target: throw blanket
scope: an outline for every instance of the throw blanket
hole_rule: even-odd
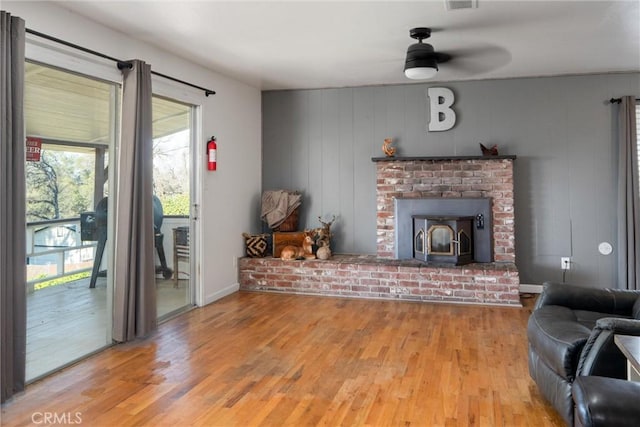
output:
[[[302,198],[301,194],[289,192],[285,190],[277,190],[273,191],[264,191],[262,197],[261,219],[266,222],[270,228],[275,228],[284,222],[287,218],[301,203]]]

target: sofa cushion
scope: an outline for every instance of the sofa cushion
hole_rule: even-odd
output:
[[[591,329],[578,322],[574,311],[566,307],[552,305],[548,305],[535,310],[530,316],[527,329],[529,344],[536,352],[542,361],[556,373],[570,382],[574,379],[581,351],[590,334]]]

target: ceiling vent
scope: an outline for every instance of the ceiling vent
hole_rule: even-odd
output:
[[[477,8],[477,0],[445,0],[446,10],[470,9]]]

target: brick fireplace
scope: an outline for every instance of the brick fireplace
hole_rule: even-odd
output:
[[[513,195],[513,162],[516,156],[503,156],[477,157],[443,157],[373,158],[377,168],[377,256],[381,258],[407,258],[398,256],[396,236],[398,227],[396,207],[407,200],[412,206],[412,211],[416,213],[437,213],[432,211],[420,211],[419,200],[442,200],[443,212],[450,216],[456,207],[449,207],[450,203],[464,199],[490,199],[490,219],[492,228],[491,241],[493,249],[492,261],[513,263],[515,258],[514,202]],[[475,210],[460,212],[466,215],[481,211],[479,207]]]
[[[241,290],[309,294],[348,297],[485,304],[519,306],[519,275],[515,263],[514,209],[513,202],[513,164],[516,156],[472,157],[447,157],[372,158],[377,170],[376,188],[377,198],[377,255],[336,254],[330,260],[284,261],[277,258],[241,258],[239,264],[239,282]],[[448,207],[457,206],[462,199],[469,200],[473,209],[482,205],[483,218],[492,226],[479,238],[489,240],[490,253],[481,260],[465,265],[455,265],[420,261],[403,256],[396,248],[399,227],[402,223],[397,217],[397,205],[408,205],[410,213],[429,214],[433,212],[422,212],[422,202],[436,200],[443,214],[449,215]],[[462,215],[472,214],[463,210]]]

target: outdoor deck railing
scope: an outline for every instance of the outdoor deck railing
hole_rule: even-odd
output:
[[[29,222],[26,227],[27,286],[29,291],[33,291],[39,283],[66,276],[91,270],[95,252],[96,242],[82,241],[80,233],[80,217],[75,218],[69,218]]]
[[[26,227],[27,287],[29,292],[35,291],[40,283],[79,273],[90,272],[93,266],[97,243],[96,241],[81,241],[81,218],[70,218],[28,222]],[[172,228],[189,224],[188,216],[179,216],[165,215],[162,230],[165,236],[164,243],[167,260],[171,266],[172,262],[173,246],[170,239]]]

